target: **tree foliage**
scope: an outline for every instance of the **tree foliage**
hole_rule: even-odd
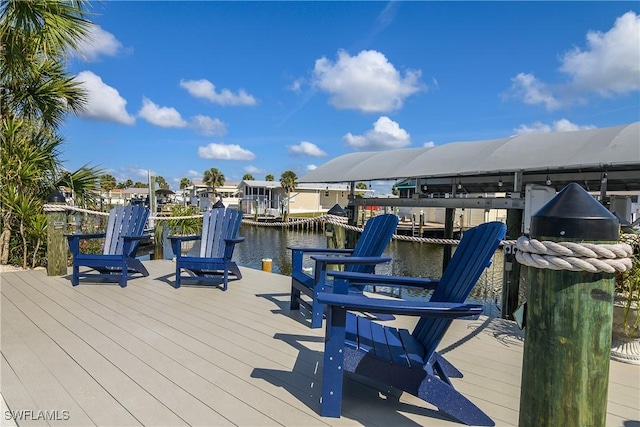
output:
[[[155,179],[155,181],[160,189],[169,189],[169,184],[168,184],[163,176],[156,176]]]
[[[274,181],[275,179],[275,178],[272,174],[268,174],[265,176],[265,180],[268,181]]]
[[[79,83],[65,69],[67,57],[88,34],[92,24],[86,18],[88,2],[74,0],[62,2],[6,0],[0,3],[0,86],[1,146],[0,190],[2,230],[0,240],[0,263],[5,264],[19,260],[23,267],[36,264],[41,256],[46,235],[46,223],[43,213],[42,206],[48,195],[63,186],[71,190],[75,203],[92,208],[95,201],[93,193],[100,170],[84,166],[73,172],[65,170],[60,159],[60,150],[63,140],[57,130],[69,113],[76,113],[84,107],[86,94]]]
[[[286,200],[286,208],[284,216],[284,222],[288,221],[288,219],[290,212],[289,206],[291,195],[290,197],[291,192],[295,189],[297,185],[297,180],[298,178],[294,171],[287,170],[281,174],[280,181],[281,186],[285,190],[287,195]]]
[[[185,190],[188,187],[192,185],[192,181],[188,178],[184,177],[180,180],[180,182],[179,186],[181,190]]]
[[[244,181],[251,180],[255,180],[254,176],[252,174],[248,173],[246,174],[242,177],[243,182]]]
[[[225,181],[224,174],[216,168],[212,167],[204,172],[203,183],[214,193],[216,192],[215,189],[224,185]]]

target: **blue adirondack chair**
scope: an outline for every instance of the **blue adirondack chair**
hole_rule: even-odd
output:
[[[311,312],[311,328],[321,328],[324,314],[324,305],[317,302],[317,294],[328,289],[331,285],[326,276],[328,265],[345,265],[345,271],[365,273],[374,273],[375,265],[390,261],[391,257],[381,257],[384,251],[397,227],[398,216],[390,214],[386,214],[373,217],[367,221],[363,231],[354,249],[303,248],[297,247],[288,247],[292,252],[292,280],[290,310],[298,310],[301,304]],[[310,276],[303,271],[303,258],[305,254],[314,254],[310,257],[315,261],[314,276]],[[303,298],[303,294],[307,296],[309,300]]]
[[[191,236],[169,236],[176,259],[176,279],[173,287],[180,288],[182,280],[190,280],[220,283],[222,278],[223,290],[227,290],[229,272],[239,279],[243,278],[236,263],[232,259],[235,244],[244,241],[244,237],[238,237],[239,230],[242,222],[242,212],[234,209],[217,208],[204,212],[202,234]],[[181,255],[182,242],[200,240],[200,249],[199,256]],[[182,269],[194,274],[182,275]]]
[[[105,233],[87,234],[67,234],[68,244],[73,257],[71,282],[73,286],[78,286],[80,278],[94,278],[111,279],[118,278],[121,287],[126,287],[128,276],[137,273],[145,277],[149,275],[147,270],[135,256],[140,241],[151,236],[143,234],[149,214],[149,210],[141,206],[114,207],[110,212],[108,224]],[[80,241],[86,239],[105,238],[103,254],[86,254],[80,252]],[[80,272],[79,267],[91,267],[92,270]]]
[[[449,371],[459,372],[434,351],[454,318],[477,315],[482,312],[482,305],[463,303],[488,265],[506,232],[506,226],[498,221],[480,225],[466,232],[440,280],[416,279],[388,276],[370,277],[361,274],[335,272],[333,293],[322,292],[318,296],[318,300],[329,307],[325,344],[321,412],[322,416],[339,417],[341,412],[343,373],[347,371],[370,378],[380,383],[412,394],[434,405],[441,411],[468,425],[494,425],[493,421],[474,404],[455,389],[449,378]],[[358,283],[383,283],[388,286],[429,286],[429,281],[436,288],[429,302],[382,299],[349,294],[348,288],[352,280]],[[401,315],[421,316],[413,331],[384,326],[346,310],[378,312]]]

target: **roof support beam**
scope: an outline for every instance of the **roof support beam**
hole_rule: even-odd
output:
[[[486,209],[524,209],[524,199],[520,198],[485,198],[481,197],[475,198],[362,198],[356,197],[352,202],[357,206],[380,206],[403,207],[430,207],[453,208]]]

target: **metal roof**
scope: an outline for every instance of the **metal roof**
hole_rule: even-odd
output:
[[[613,191],[640,191],[640,121],[629,124],[614,127],[566,132],[544,133],[534,133],[491,140],[467,142],[454,142],[431,147],[403,149],[373,152],[355,152],[332,159],[299,179],[300,183],[317,183],[348,182],[418,178],[432,189],[445,192],[461,181],[468,192],[504,191],[517,180],[519,185],[529,182],[544,182],[548,174],[556,186],[578,181],[584,186],[598,188],[604,173],[608,175],[608,190]],[[507,187],[501,189],[497,184],[499,180]]]

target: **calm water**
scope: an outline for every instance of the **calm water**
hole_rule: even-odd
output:
[[[245,242],[235,246],[234,258],[239,265],[261,270],[263,257],[272,259],[272,272],[285,275],[291,275],[291,251],[287,250],[287,246],[312,247],[327,247],[327,239],[324,234],[297,230],[286,230],[276,227],[260,227],[243,224],[239,234],[246,238]],[[441,277],[443,252],[443,246],[392,240],[384,254],[393,258],[391,263],[378,266],[375,270],[380,274],[389,274],[407,276],[436,278]],[[503,263],[502,251],[498,250],[494,256],[493,264],[483,275],[474,289],[471,299],[485,306],[485,314],[498,317],[501,300],[502,274]],[[429,292],[410,289],[401,289],[400,297],[407,299],[424,299],[429,297]],[[313,261],[306,258],[304,267],[313,267]]]

